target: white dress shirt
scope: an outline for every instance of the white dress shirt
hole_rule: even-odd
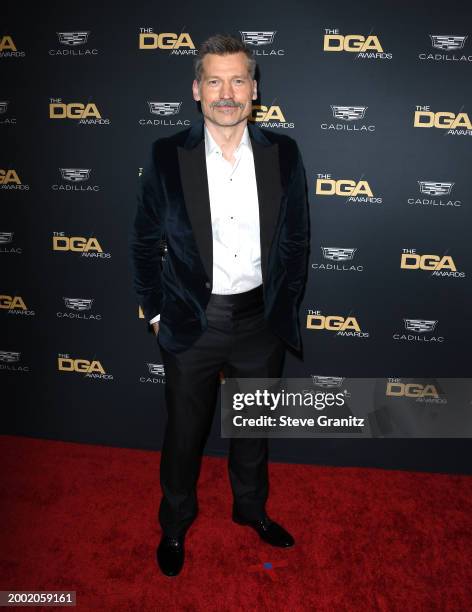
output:
[[[262,284],[260,241],[259,208],[253,153],[247,125],[244,131],[240,142],[234,153],[235,160],[234,165],[223,157],[222,151],[205,125],[205,150],[211,214],[213,250],[213,279],[212,294],[232,294],[246,292]],[[160,314],[151,319],[150,324],[159,321]]]

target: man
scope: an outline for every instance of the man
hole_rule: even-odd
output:
[[[160,346],[166,377],[166,399],[168,418],[161,455],[160,474],[162,497],[158,515],[163,533],[157,551],[158,565],[165,575],[176,576],[184,563],[184,536],[198,512],[196,488],[204,445],[213,419],[220,370],[232,377],[280,377],[286,345],[301,350],[297,309],[305,281],[308,241],[308,218],[304,169],[297,144],[290,137],[260,129],[248,121],[257,92],[255,61],[250,51],[236,38],[219,34],[208,39],[201,47],[196,63],[192,97],[201,103],[203,120],[186,130],[154,142],[149,162],[143,173],[130,245],[137,298]],[[265,542],[275,546],[293,546],[293,537],[266,514],[265,505],[268,495],[267,439],[230,439],[228,466],[233,496],[232,521],[253,528]],[[167,253],[161,270],[159,244],[165,237]]]

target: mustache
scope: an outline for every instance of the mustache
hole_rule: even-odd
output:
[[[213,102],[212,102],[210,106],[213,107],[227,106],[243,108],[245,106],[241,103],[239,103],[233,100],[221,100]]]

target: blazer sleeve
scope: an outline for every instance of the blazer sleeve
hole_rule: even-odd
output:
[[[288,195],[285,221],[282,228],[280,244],[281,253],[287,272],[289,290],[295,298],[295,303],[299,301],[303,292],[306,277],[307,261],[310,241],[309,234],[310,228],[307,195],[306,190],[306,180],[302,157],[298,145],[294,143],[295,150],[293,166],[288,185]]]
[[[129,237],[129,247],[134,289],[137,300],[142,309],[147,322],[159,314],[162,300],[161,272],[160,241],[164,234],[164,221],[165,201],[156,163],[156,154],[157,140],[152,145],[151,150],[139,181],[136,200],[137,204],[134,220]]]

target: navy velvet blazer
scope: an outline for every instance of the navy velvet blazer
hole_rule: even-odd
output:
[[[153,142],[149,159],[141,177],[138,193],[136,214],[129,238],[129,244],[135,293],[147,321],[160,313],[159,343],[167,350],[175,353],[190,347],[207,327],[206,308],[212,289],[212,229],[205,154],[204,123],[202,118],[190,128]],[[254,158],[260,217],[261,263],[266,318],[272,331],[297,352],[301,349],[298,309],[305,282],[309,241],[309,220],[304,167],[298,146],[293,138],[248,124]],[[161,270],[160,241],[164,236],[167,243],[167,255]]]

